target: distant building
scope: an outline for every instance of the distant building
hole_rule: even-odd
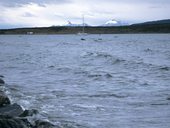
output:
[[[35,33],[31,32],[27,32],[27,35],[33,35]]]

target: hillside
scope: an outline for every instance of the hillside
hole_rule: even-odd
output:
[[[152,25],[165,24],[170,24],[170,19],[165,19],[165,20],[151,21],[137,24],[133,24],[136,25]]]
[[[135,24],[127,26],[99,26],[95,27],[91,26],[86,26],[85,28],[85,32],[91,34],[107,34],[130,33],[170,33],[170,20],[159,20],[161,21],[144,22],[146,23]],[[76,34],[83,31],[81,26],[54,26],[52,27],[26,28],[7,29],[0,30],[0,34]]]

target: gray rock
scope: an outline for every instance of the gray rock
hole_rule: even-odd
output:
[[[87,39],[81,38],[82,41],[85,41]]]
[[[0,107],[2,107],[6,105],[10,104],[10,101],[6,94],[2,91],[0,91]]]
[[[4,76],[2,75],[0,75],[1,78],[4,78]]]
[[[38,120],[36,121],[35,122],[35,126],[32,128],[60,128],[56,126],[55,126],[49,122]]]
[[[170,97],[168,97],[167,100],[170,100]]]
[[[50,122],[43,121],[37,120],[39,121],[35,121],[35,126],[34,126],[29,122],[27,118],[24,118],[28,116],[33,116],[33,115],[38,113],[38,110],[33,109],[31,110],[27,110],[23,111],[22,107],[16,103],[11,105],[8,96],[2,91],[0,91],[0,128],[61,128],[57,126],[57,127],[50,123]],[[0,86],[5,84],[5,83],[1,78],[3,78],[4,77],[0,75],[0,82]]]
[[[5,84],[4,80],[0,79],[0,86]]]
[[[5,107],[0,107],[0,115],[6,115],[14,117],[18,117],[20,115],[24,112],[21,106],[15,103],[16,104],[9,105],[3,106]]]
[[[19,116],[21,117],[34,116],[32,115],[38,114],[38,110],[33,109],[31,110],[26,110]]]
[[[32,128],[32,125],[29,123],[27,119],[16,118],[4,115],[0,115],[0,128]]]

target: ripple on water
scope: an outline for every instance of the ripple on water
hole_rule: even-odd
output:
[[[170,67],[165,66],[161,66],[159,69],[163,71],[170,71]]]
[[[84,104],[75,104],[72,106],[77,107],[87,109],[97,109],[104,108],[104,106],[100,105],[88,104],[90,105]]]
[[[11,97],[13,100],[30,109],[35,108],[42,112],[42,117],[51,121],[61,127],[66,128],[111,128],[115,126],[116,128],[133,127],[143,127],[145,126],[159,128],[154,122],[165,128],[169,128],[169,105],[170,98],[169,94],[170,72],[170,67],[169,62],[170,54],[169,35],[160,34],[152,35],[143,35],[139,34],[135,35],[118,35],[118,40],[116,35],[87,35],[85,42],[80,41],[80,37],[72,35],[57,35],[39,36],[41,35],[16,37],[17,36],[1,36],[0,59],[0,65],[1,73],[7,75],[6,79],[11,82],[16,82],[19,86],[12,85],[8,86]]]
[[[78,124],[77,122],[66,120],[59,120],[61,121],[56,124],[56,125],[62,128],[88,128],[86,125],[88,124],[84,125]]]
[[[97,98],[95,99],[100,98],[127,98],[128,96],[129,95],[120,94],[108,93],[110,92],[105,93],[93,94],[71,94],[67,92],[63,91],[54,91],[52,92],[53,94],[54,95],[58,98],[64,98],[62,97],[69,98],[79,98],[77,99],[82,98],[91,98],[89,99],[93,98]]]

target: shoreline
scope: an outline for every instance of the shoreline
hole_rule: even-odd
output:
[[[0,34],[0,36],[51,36],[49,35],[54,36],[71,36],[69,35],[73,36],[77,36],[82,37],[82,36],[85,37],[89,35],[114,35],[112,36],[117,35],[151,35],[149,34],[154,35],[169,35],[170,33],[170,32],[168,33],[120,33],[106,34],[87,34],[86,36],[75,34],[34,34],[30,35],[26,34]]]
[[[97,27],[91,26],[85,26],[84,29],[84,33],[93,34],[143,34],[160,33],[170,33],[170,24],[136,24],[138,25],[120,26],[95,26]],[[42,27],[18,28],[4,29],[0,29],[0,35],[17,34],[31,35],[48,34],[75,34],[82,33],[82,27],[80,26],[75,27],[67,26],[54,26],[52,27]]]
[[[49,122],[37,119],[32,121],[31,121],[28,119],[39,113],[38,110],[33,109],[29,110],[25,110],[22,106],[16,103],[11,103],[11,101],[9,97],[7,95],[4,90],[5,86],[7,85],[4,80],[3,81],[4,76],[0,75],[0,128],[56,128],[54,127],[60,128],[56,126]]]

